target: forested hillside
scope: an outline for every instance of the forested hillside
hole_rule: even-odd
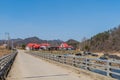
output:
[[[68,39],[70,40],[66,41],[66,43],[72,46],[76,49],[80,48],[79,47],[79,42],[73,39]]]
[[[84,41],[81,43],[82,47],[83,50],[94,51],[101,51],[99,52],[103,51],[114,52],[118,52],[119,51],[120,53],[120,24],[118,27],[104,32],[98,34],[94,36],[89,39]]]

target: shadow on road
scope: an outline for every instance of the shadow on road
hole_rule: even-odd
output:
[[[70,74],[60,74],[56,75],[48,75],[38,76],[26,77],[23,78],[38,78],[49,77],[53,77],[64,76],[68,76]]]

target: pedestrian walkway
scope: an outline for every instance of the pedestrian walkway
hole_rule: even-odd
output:
[[[82,78],[75,73],[70,70],[65,69],[56,65],[45,61],[35,57],[28,54],[24,53],[24,51],[19,51],[19,52],[17,56],[13,66],[11,70],[9,75],[8,76],[7,80],[84,80],[84,78]],[[87,79],[85,80],[89,80],[91,79]]]

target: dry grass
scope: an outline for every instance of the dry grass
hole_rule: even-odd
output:
[[[8,50],[4,48],[0,47],[0,57],[10,53],[10,50]]]
[[[47,53],[60,54],[66,54],[67,53],[68,54],[72,54],[81,53],[81,51],[71,50],[63,50],[59,51],[38,51],[40,52]]]
[[[40,50],[42,51],[33,51],[36,52],[47,53],[60,54],[73,54],[73,55],[77,53],[83,53],[83,51],[73,50],[67,50],[55,51],[46,51]],[[99,58],[105,54],[101,52],[102,53],[98,52],[93,53],[99,55],[97,56],[87,55],[83,57],[90,58]]]

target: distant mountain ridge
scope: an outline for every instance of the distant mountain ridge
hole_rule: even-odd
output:
[[[14,42],[15,45],[20,45],[25,44],[25,45],[29,43],[41,43],[45,41],[41,39],[40,39],[37,37],[28,37],[30,38],[26,38],[20,41]]]
[[[53,47],[59,46],[61,43],[65,42],[70,45],[76,48],[79,42],[73,39],[71,39],[67,41],[63,41],[58,39],[56,40],[44,40],[37,37],[28,37],[30,38],[20,39],[22,38],[12,39],[10,40],[10,44],[14,43],[12,44],[15,46],[20,46],[21,47],[23,45],[27,45],[29,43],[38,43],[39,44],[44,43],[48,43]],[[7,43],[7,40],[0,40],[0,44],[3,44]]]
[[[14,42],[15,47],[16,46],[20,46],[24,44],[25,45],[27,45],[29,43],[38,43],[39,44],[44,43],[48,43],[52,45],[53,47],[53,45],[56,46],[57,46],[63,42],[65,41],[59,40],[44,40],[37,37],[28,37],[30,38],[26,38],[20,41],[18,41]]]
[[[57,39],[59,40],[44,40],[37,37],[31,37],[23,39],[20,38],[16,39],[11,39],[10,42],[11,45],[13,41],[14,46],[18,46],[27,45],[29,43],[37,43],[39,44],[44,43],[48,43],[52,45],[50,46],[56,47],[54,46],[59,46],[63,41],[64,43],[64,41]],[[9,41],[5,40],[0,40],[0,45],[3,44],[7,43]]]

